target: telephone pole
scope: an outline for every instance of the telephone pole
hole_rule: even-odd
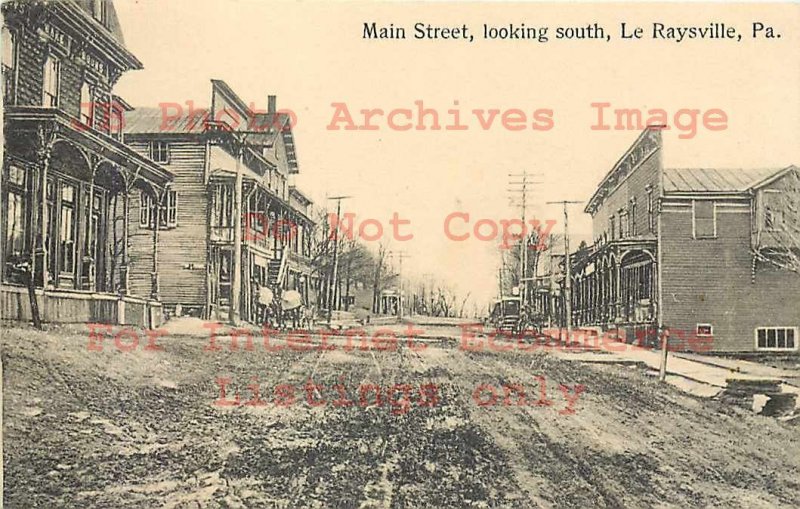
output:
[[[245,148],[244,135],[240,135],[235,142],[236,150],[234,192],[233,237],[233,267],[231,277],[231,293],[229,301],[228,319],[231,325],[238,325],[241,317],[242,265],[242,226],[243,204],[243,177],[244,171],[243,156]]]
[[[398,287],[399,291],[398,298],[398,319],[402,319],[403,315],[403,286],[402,263],[404,258],[410,258],[410,256],[403,251],[392,252],[392,256],[397,255],[398,259]]]
[[[570,338],[572,330],[572,319],[571,314],[572,310],[571,299],[571,270],[569,242],[568,223],[568,210],[567,206],[570,204],[580,204],[584,202],[580,201],[575,201],[564,200],[560,201],[546,202],[548,204],[560,204],[563,206],[564,220],[564,237],[565,259],[565,320],[567,340]]]
[[[339,223],[341,219],[341,201],[345,199],[351,198],[351,196],[334,196],[327,199],[337,201],[336,218],[337,224],[334,230],[333,268],[328,289],[328,310],[327,317],[328,327],[331,327],[332,317],[332,312],[337,293],[338,252],[339,240]]]
[[[508,173],[509,178],[522,178],[518,181],[509,181],[509,185],[518,187],[509,188],[508,192],[512,194],[511,198],[512,204],[517,197],[520,200],[516,204],[520,206],[520,214],[522,225],[522,230],[520,238],[520,267],[519,282],[521,298],[521,306],[524,307],[527,297],[527,281],[526,277],[527,263],[528,233],[527,235],[526,213],[527,209],[529,188],[535,184],[539,184],[542,182],[530,180],[530,177],[541,176],[539,173],[531,173],[524,171],[520,173]]]

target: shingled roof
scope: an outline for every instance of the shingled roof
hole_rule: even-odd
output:
[[[664,177],[664,193],[696,192],[707,193],[745,192],[793,168],[793,166],[781,168],[729,169],[711,168],[667,168],[663,169]]]
[[[181,111],[178,116],[172,106],[165,106],[165,108],[141,107],[125,113],[124,132],[139,134],[159,134],[163,133],[182,134],[200,134],[205,131],[206,121],[210,114],[208,109],[203,108],[190,111]],[[279,132],[284,131],[289,120],[289,116],[283,113],[271,114],[256,113],[249,119],[234,127],[234,130],[250,131],[248,141],[256,144],[271,145]]]

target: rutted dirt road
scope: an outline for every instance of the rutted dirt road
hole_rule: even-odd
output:
[[[88,328],[54,326],[47,334],[20,328],[3,329],[5,507],[440,507],[796,507],[800,499],[800,428],[712,401],[695,398],[660,384],[635,367],[584,364],[562,360],[542,351],[467,352],[455,340],[435,339],[410,345],[401,340],[396,350],[345,350],[342,339],[330,340],[330,350],[318,349],[322,338],[312,337],[312,351],[286,347],[285,334],[271,341],[271,353],[257,336],[253,350],[230,350],[230,338],[219,337],[220,351],[204,351],[209,335],[172,335],[157,339],[164,352],[139,349],[124,354],[108,338],[102,352],[87,350]],[[382,387],[379,406],[374,386]]]

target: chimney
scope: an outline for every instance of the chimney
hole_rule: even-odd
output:
[[[274,95],[268,95],[268,113],[273,115],[276,111],[276,96]]]

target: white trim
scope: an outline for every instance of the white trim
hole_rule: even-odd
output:
[[[762,326],[754,328],[754,348],[758,351],[775,351],[780,352],[785,351],[790,352],[799,350],[800,339],[797,334],[800,333],[800,327],[796,326]],[[781,348],[779,347],[758,347],[758,331],[762,329],[764,330],[777,329],[794,330],[794,347],[790,348],[786,347]]]
[[[167,189],[166,192],[166,224],[167,228],[174,228],[178,226],[178,194],[177,190]],[[170,211],[170,194],[174,192],[174,221],[171,222],[169,219]]]
[[[709,323],[696,323],[695,335],[701,337],[712,337],[714,334],[713,329],[713,325]],[[710,328],[710,333],[705,334],[701,334],[698,329],[701,327],[706,327]]]

